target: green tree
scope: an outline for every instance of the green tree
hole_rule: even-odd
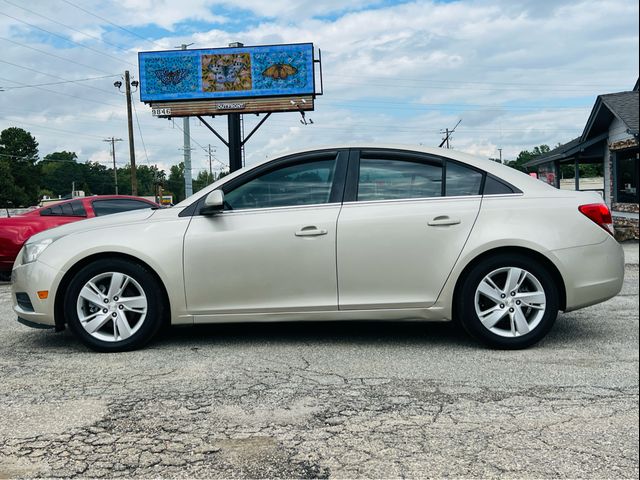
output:
[[[85,180],[88,185],[88,193],[99,195],[115,194],[115,184],[113,172],[113,169],[108,169],[106,166],[96,162],[87,161],[83,166],[85,170]]]
[[[520,152],[515,160],[506,162],[506,165],[521,171],[525,172],[525,173],[529,171],[528,167],[524,167],[524,164],[542,155],[547,153],[551,150],[549,146],[543,143],[542,145],[534,147],[532,151],[525,150]]]
[[[181,162],[177,165],[170,166],[170,174],[166,182],[165,187],[166,189],[165,194],[172,194],[173,196],[174,204],[184,200],[185,196],[184,163]]]
[[[12,202],[17,206],[27,206],[34,205],[38,202],[39,180],[39,168],[35,165],[38,158],[38,143],[30,133],[23,129],[16,127],[11,127],[0,132],[0,156],[4,165],[8,167],[15,187],[11,188]]]
[[[18,205],[16,203],[18,197],[24,194],[24,192],[18,192],[11,170],[9,163],[0,156],[0,208],[10,208]]]
[[[198,174],[198,176],[193,181],[193,191],[194,193],[200,190],[214,181],[214,174],[210,175],[208,171],[202,169]]]
[[[90,188],[86,185],[85,170],[82,165],[77,163],[77,154],[74,152],[61,151],[63,152],[54,152],[45,156],[39,164],[40,170],[40,188],[51,191],[54,196],[60,195],[63,196],[70,194],[74,185],[76,190],[86,189]]]

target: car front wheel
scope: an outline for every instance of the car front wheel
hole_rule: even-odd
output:
[[[540,341],[551,329],[557,317],[559,306],[558,288],[553,278],[545,268],[537,262],[523,255],[510,254],[485,259],[473,267],[464,280],[458,300],[458,309],[461,322],[467,331],[474,337],[494,348],[511,349],[526,348]]]
[[[161,325],[164,309],[160,286],[154,275],[141,265],[122,259],[102,259],[85,266],[75,275],[70,284],[65,297],[65,315],[71,329],[85,345],[97,351],[112,352],[132,350],[143,346],[152,339]]]

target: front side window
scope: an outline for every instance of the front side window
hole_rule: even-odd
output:
[[[435,163],[404,160],[372,158],[361,158],[358,186],[357,201],[368,201],[404,199],[416,198],[437,197],[442,196],[442,168],[439,163]]]
[[[225,204],[227,210],[254,209],[320,204],[329,203],[335,167],[335,158],[313,161],[286,166],[270,171],[248,181],[225,194]]]
[[[96,216],[102,216],[117,213],[134,210],[147,208],[151,208],[153,206],[148,203],[136,200],[128,199],[111,199],[107,200],[97,200],[93,202],[93,208]]]

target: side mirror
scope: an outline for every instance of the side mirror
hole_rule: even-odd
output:
[[[224,195],[222,190],[214,190],[207,195],[205,199],[204,204],[200,211],[201,215],[214,215],[218,213],[224,209]]]

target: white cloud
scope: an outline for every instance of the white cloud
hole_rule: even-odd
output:
[[[73,1],[85,9],[152,40],[142,40],[67,4],[42,0],[25,3],[11,2],[75,28],[87,36],[8,4],[1,10],[111,56],[48,37],[0,14],[0,36],[26,46],[0,40],[0,87],[56,82],[57,78],[79,79],[123,72],[127,68],[137,77],[136,52],[194,42],[194,47],[221,47],[234,40],[250,44],[312,41],[322,49],[325,95],[317,99],[313,125],[301,126],[297,114],[274,114],[246,145],[248,163],[298,148],[341,142],[384,142],[437,145],[441,137],[439,130],[463,120],[453,139],[454,147],[487,156],[497,156],[500,147],[506,159],[537,144],[567,141],[579,134],[597,94],[630,88],[638,76],[638,4],[627,0],[541,1],[480,0],[443,3],[424,0],[387,7],[363,2],[259,1],[242,2],[242,8],[258,16],[260,21],[237,31],[237,2],[214,0],[126,0],[122,2]],[[91,81],[0,92],[0,130],[13,124],[22,125],[36,136],[43,154],[62,149],[79,152],[81,160],[110,161],[109,145],[101,140],[113,136],[125,139],[116,146],[119,162],[128,157],[125,102],[123,95],[112,86],[115,77]],[[150,161],[165,168],[182,160],[182,132],[168,121],[152,118],[148,107],[137,102],[137,110]],[[194,168],[208,168],[204,149],[210,143],[217,147],[217,157],[227,160],[224,146],[205,128],[192,121]],[[192,34],[191,20],[210,23],[210,29]],[[138,163],[145,162],[137,126],[134,119]],[[224,117],[212,120],[218,131],[227,132]],[[149,26],[166,28],[172,34],[160,37]],[[246,132],[258,121],[254,116],[246,116]]]

